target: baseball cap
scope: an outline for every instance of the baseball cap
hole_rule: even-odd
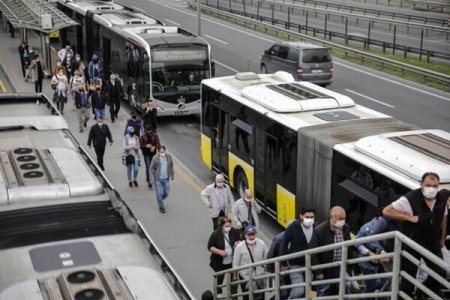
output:
[[[250,233],[252,233],[256,234],[257,232],[256,227],[252,225],[249,225],[245,227],[245,231],[244,231],[246,235]]]

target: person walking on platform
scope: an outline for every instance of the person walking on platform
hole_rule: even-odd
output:
[[[113,144],[112,136],[108,126],[103,123],[103,117],[97,117],[97,123],[91,127],[88,138],[87,146],[88,145],[89,149],[93,143],[97,158],[97,163],[102,170],[105,171],[103,158],[105,151],[107,139],[108,139],[110,146]]]
[[[118,114],[120,109],[121,99],[125,96],[123,88],[119,80],[117,79],[116,74],[112,73],[110,76],[110,80],[105,84],[105,88],[104,89],[106,95],[107,101],[107,105],[109,106],[111,118],[111,120],[113,123],[118,116]]]
[[[27,68],[25,60],[25,54],[28,55],[27,50],[28,52],[28,47],[25,41],[22,41],[22,42],[18,48],[19,55],[20,59],[21,65],[22,74],[25,79],[26,75],[26,68]]]
[[[300,219],[296,220],[289,224],[285,232],[280,248],[280,256],[301,252],[308,249],[314,232],[314,224],[315,210],[312,208],[302,208],[300,214]],[[295,270],[305,266],[305,262],[303,257],[292,259],[287,262],[283,261],[281,267],[282,271]],[[304,283],[304,272],[298,271],[289,274],[291,283],[296,284]],[[296,287],[291,290],[289,299],[294,299],[304,297],[305,291],[305,287]]]
[[[261,207],[256,201],[253,197],[253,193],[250,189],[246,189],[244,193],[244,197],[236,201],[232,209],[232,213],[234,217],[234,223],[235,227],[244,230],[247,225],[254,225],[258,230],[259,226],[259,219],[258,215],[261,211]]]
[[[135,131],[135,134],[139,137],[143,134],[144,130],[143,122],[138,116],[137,112],[134,110],[132,110],[131,113],[131,117],[127,120],[125,129],[124,136],[126,133],[126,129],[130,126],[134,127]]]
[[[98,80],[102,83],[102,78],[103,66],[101,61],[96,54],[93,54],[92,59],[89,63],[88,65],[88,69],[89,77],[91,81]]]
[[[166,147],[162,145],[158,148],[158,152],[153,158],[151,162],[150,169],[150,173],[151,181],[155,183],[155,191],[160,213],[165,213],[166,211],[163,200],[164,201],[169,194],[170,190],[170,179],[174,181],[174,169],[172,157],[166,151]]]
[[[402,221],[401,232],[437,256],[442,258],[441,248],[445,245],[447,218],[447,200],[438,193],[440,180],[438,174],[431,172],[426,172],[421,179],[421,187],[408,193],[384,208],[383,214],[391,219]],[[443,276],[441,268],[422,256],[421,253],[409,247],[405,247],[409,253],[419,260],[423,258],[427,266],[437,273]],[[437,295],[440,295],[440,283],[429,275],[423,284]],[[417,266],[407,259],[402,258],[401,264],[402,270],[409,274],[417,274]],[[415,286],[407,280],[402,280],[400,290],[408,295],[412,295]],[[421,292],[416,292],[416,296],[420,299],[424,296]]]
[[[240,232],[231,226],[231,220],[227,217],[219,217],[217,220],[217,227],[209,237],[207,248],[211,254],[210,259],[210,266],[214,272],[218,272],[232,268],[234,249],[237,244],[240,240]],[[222,275],[217,278],[217,284],[222,285],[225,276]],[[237,293],[237,285],[232,289],[231,293]],[[218,288],[218,294],[222,293],[222,288]]]
[[[38,54],[36,54],[34,58],[31,62],[29,68],[28,67],[26,77],[31,77],[31,79],[35,86],[35,92],[37,93],[41,93],[42,91],[42,84],[44,76],[44,74],[41,62],[38,56]]]
[[[330,215],[329,220],[322,223],[316,227],[310,242],[310,249],[350,240],[350,228],[346,223],[346,211],[340,206],[334,206],[330,211]],[[316,254],[312,256],[312,265],[326,264],[328,263],[341,261],[342,257],[342,248],[340,247],[333,250]],[[322,280],[338,278],[340,273],[340,266],[323,269],[317,269],[313,271],[315,278]],[[339,283],[333,284],[321,284],[317,286],[317,297],[323,296],[336,295],[339,290]],[[346,281],[345,288],[345,293],[348,294],[351,292],[351,283]],[[351,256],[351,252],[349,252],[349,257]]]
[[[59,70],[58,74],[53,77],[51,83],[55,88],[54,98],[54,102],[56,103],[57,108],[60,112],[63,115],[64,105],[67,101],[67,96],[69,91],[69,87],[67,78],[64,74],[63,69],[59,69]]]
[[[233,268],[239,267],[253,263],[265,260],[268,252],[264,241],[256,237],[257,231],[256,227],[251,225],[246,226],[244,231],[245,235],[245,240],[242,241],[236,246],[233,257]],[[253,284],[254,290],[266,289],[266,279],[254,280],[254,282],[247,282],[250,275],[251,268],[247,268],[233,274],[234,281],[241,280],[247,280],[240,284],[242,292],[247,292],[249,289],[249,284]],[[253,267],[254,272],[253,277],[258,277],[265,274],[264,266],[259,266],[254,268]],[[253,294],[253,299],[259,300],[263,300],[265,297],[264,293],[259,293],[257,294]],[[249,296],[243,296],[243,300],[248,300]]]
[[[54,76],[58,75],[60,70],[63,70],[63,73],[66,77],[67,75],[67,69],[62,64],[61,60],[57,60],[54,66],[53,70],[53,74]]]
[[[201,200],[208,206],[210,215],[212,219],[213,225],[213,230],[216,230],[218,226],[218,221],[219,217],[228,217],[234,205],[234,200],[229,186],[225,184],[225,177],[221,174],[217,174],[215,179],[215,183],[208,185],[201,193]]]
[[[142,118],[144,123],[144,127],[147,125],[151,125],[154,131],[158,130],[157,129],[157,109],[152,99],[148,99],[146,105],[146,110],[143,115]]]
[[[79,70],[75,70],[75,71],[73,75],[69,80],[69,89],[71,93],[72,99],[75,99],[75,93],[79,90],[79,86],[81,85],[85,86],[85,83],[83,78],[81,75]]]
[[[127,126],[127,132],[123,140],[124,156],[124,162],[127,168],[127,176],[129,184],[129,187],[134,187],[132,186],[138,187],[137,179],[140,163],[140,158],[139,154],[140,144],[139,137],[135,131],[134,126]]]
[[[143,155],[145,164],[146,178],[147,183],[149,188],[153,188],[153,181],[151,181],[150,172],[150,166],[151,162],[157,151],[160,145],[159,135],[154,131],[151,125],[146,125],[144,133],[141,135],[140,142],[141,148]]]
[[[94,118],[101,117],[103,120],[105,117],[106,97],[104,92],[102,91],[101,90],[101,86],[99,82],[95,81],[91,86],[89,93],[89,96],[91,100],[92,108],[94,116]]]
[[[75,92],[74,103],[74,111],[76,108],[76,113],[79,123],[79,131],[80,133],[84,131],[84,128],[88,127],[87,126],[87,122],[89,121],[90,115],[89,111],[90,105],[88,95],[83,84],[78,86],[78,91]]]

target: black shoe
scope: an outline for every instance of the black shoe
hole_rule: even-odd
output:
[[[165,208],[161,208],[159,209],[160,213],[166,213],[166,212]]]
[[[86,122],[85,120],[83,124],[86,129],[87,126],[87,120]]]
[[[152,183],[148,183],[148,186],[151,190],[153,188],[153,184]]]
[[[139,182],[135,181],[133,182],[135,187],[138,187],[138,183]]]
[[[114,123],[115,121],[116,120],[112,119],[111,122]]]
[[[133,187],[133,183],[131,182],[129,182],[129,187]]]
[[[100,166],[100,168],[102,171],[106,171],[105,170],[104,166]]]

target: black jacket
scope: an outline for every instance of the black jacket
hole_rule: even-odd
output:
[[[317,226],[314,233],[310,243],[310,249],[327,245],[334,244],[334,233],[331,229],[330,221],[325,221]],[[312,263],[313,265],[329,263],[333,262],[333,250],[325,252],[318,253],[312,256]],[[328,268],[323,270],[319,269],[314,271],[314,275],[317,275],[323,273],[325,279],[329,278],[333,278],[330,273]],[[343,228],[343,233],[344,241],[350,240],[350,228],[346,223]],[[352,251],[349,251],[349,259],[352,255]]]
[[[95,108],[100,109],[104,109],[106,104],[106,97],[104,92],[100,91],[91,91],[90,90],[89,95],[91,98],[92,107]]]
[[[110,80],[107,81],[105,85],[104,91],[106,95],[107,103],[109,105],[111,105],[111,101],[118,100],[125,98],[125,93],[122,86],[120,81],[116,79],[113,86]]]
[[[289,225],[286,230],[280,248],[280,256],[288,254],[300,252],[308,249],[309,245],[306,238],[301,225],[301,221],[296,220]],[[290,265],[297,265],[304,266],[304,257],[300,257],[295,259],[289,260]],[[287,262],[283,262],[284,265]],[[312,241],[312,237],[310,242]],[[313,234],[314,237],[314,231]]]
[[[411,206],[414,215],[418,215],[420,220],[416,223],[406,222],[402,223],[401,231],[413,240],[434,253],[440,252],[440,248],[439,243],[441,239],[442,230],[441,226],[445,211],[447,199],[445,199],[438,194],[436,197],[436,201],[432,212],[429,208],[424,199],[421,189],[416,189],[406,194],[405,196],[408,200]]]
[[[142,119],[144,123],[144,129],[146,125],[151,125],[154,131],[155,130],[157,129],[157,110],[156,108],[152,108],[154,109],[148,112],[147,111],[143,114]]]
[[[224,236],[222,230],[218,227],[211,235],[209,239],[207,248],[208,250],[212,247],[215,247],[224,251],[225,247],[225,241]],[[210,265],[213,270],[218,271],[223,270],[219,267],[222,265],[223,257],[219,255],[212,253],[210,257]],[[234,246],[236,242],[240,240],[240,232],[234,228],[231,228],[231,230],[229,233],[229,239],[234,253]]]
[[[94,147],[105,147],[106,145],[106,140],[107,138],[111,144],[113,142],[111,133],[108,126],[105,124],[102,125],[102,129],[98,124],[94,124],[91,128],[89,133],[87,145],[90,146],[92,142]]]

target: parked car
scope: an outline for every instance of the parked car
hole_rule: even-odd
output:
[[[324,86],[331,84],[333,72],[333,66],[330,48],[324,47],[302,42],[280,42],[273,45],[265,51],[261,58],[260,69],[261,67],[261,73],[273,73],[277,71],[285,71],[291,73],[296,80],[309,81]]]

